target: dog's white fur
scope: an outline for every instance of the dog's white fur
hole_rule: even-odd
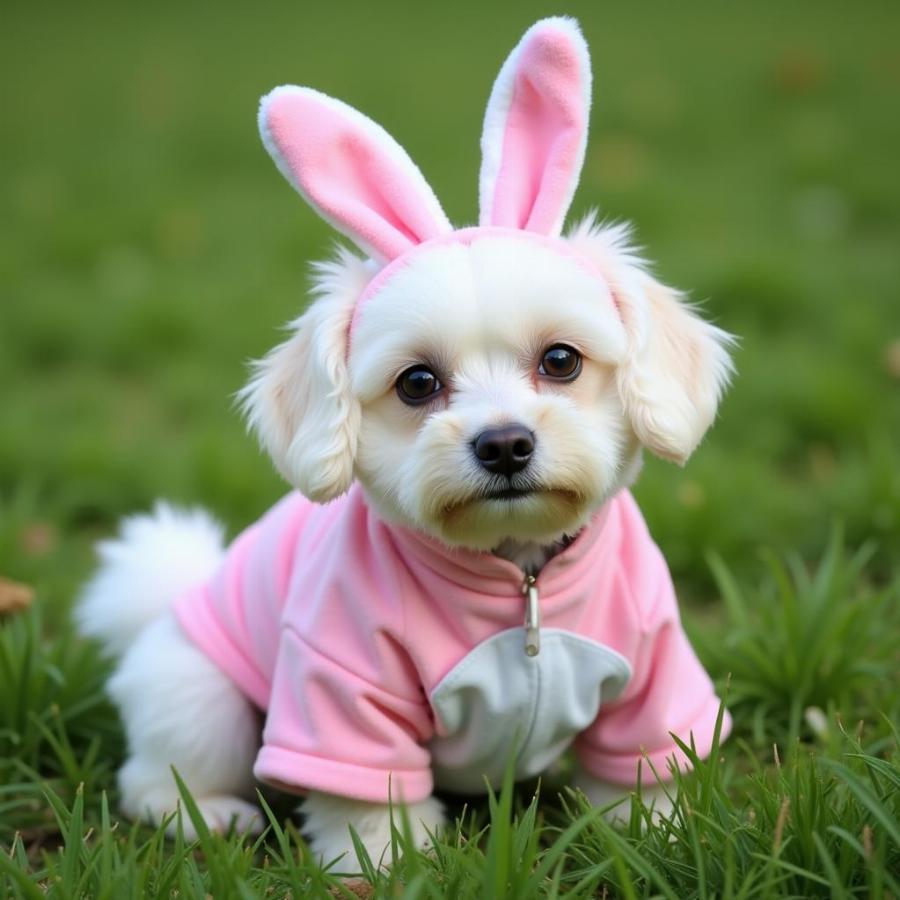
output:
[[[326,501],[345,492],[356,477],[381,515],[455,545],[492,550],[522,565],[541,566],[564,536],[574,534],[600,505],[635,479],[642,447],[683,464],[711,422],[730,372],[729,335],[700,319],[678,293],[658,283],[630,247],[624,227],[601,227],[590,217],[568,235],[568,241],[606,277],[611,294],[575,260],[512,236],[438,247],[417,256],[362,308],[348,352],[347,336],[354,305],[376,270],[347,251],[317,268],[313,304],[291,327],[290,337],[259,364],[241,399],[249,421],[285,478],[314,500]],[[211,827],[258,828],[250,774],[260,726],[250,703],[180,632],[167,608],[184,587],[211,574],[222,552],[220,528],[207,517],[159,507],[154,515],[127,520],[120,538],[101,547],[101,567],[81,601],[78,616],[83,632],[102,639],[110,651],[122,656],[108,688],[123,717],[130,754],[118,777],[125,813],[158,821],[178,804],[170,765],[187,781]],[[521,421],[537,435],[529,478],[541,491],[514,503],[477,499],[490,477],[472,459],[470,442],[485,426]],[[390,839],[389,807],[313,793],[305,800],[306,830],[315,851],[328,861],[352,849],[347,825],[353,824],[374,859],[380,859]],[[408,407],[397,398],[393,383],[405,368],[423,361],[436,369],[447,387],[440,399],[426,407]],[[583,371],[572,383],[553,383],[536,375],[543,349],[561,341],[583,353]],[[408,808],[415,838],[421,842],[444,821],[440,804],[431,798]],[[582,773],[577,783],[594,803],[607,805],[623,795],[622,788],[602,784]],[[662,814],[670,807],[664,790],[644,785],[643,796]],[[627,803],[612,814],[627,816]]]

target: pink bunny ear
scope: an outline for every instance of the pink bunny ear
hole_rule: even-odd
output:
[[[556,17],[538,21],[526,33],[505,62],[494,85],[486,111],[482,139],[482,163],[479,185],[481,224],[523,229],[549,235],[558,235],[576,189],[585,154],[591,93],[590,61],[587,46],[574,19]]]
[[[259,113],[259,128],[264,144],[281,172],[317,213],[369,254],[386,263],[424,241],[450,232],[452,228],[433,192],[409,156],[384,129],[348,105],[308,88],[283,85],[262,98]]]

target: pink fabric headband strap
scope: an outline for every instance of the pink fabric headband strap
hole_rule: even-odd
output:
[[[478,226],[457,230],[437,238],[420,243],[382,268],[370,281],[356,302],[348,333],[348,338],[352,336],[362,311],[371,299],[382,290],[393,277],[417,257],[437,247],[453,245],[467,246],[483,238],[497,237],[525,241],[550,249],[557,254],[573,260],[606,286],[608,282],[601,271],[589,258],[578,252],[563,239],[518,229],[498,226]]]

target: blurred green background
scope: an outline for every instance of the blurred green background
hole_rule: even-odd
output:
[[[876,569],[884,575],[900,561],[900,9],[896,3],[541,3],[229,3],[6,3],[0,27],[0,393],[0,574],[28,580],[64,602],[90,563],[89,541],[158,496],[208,505],[236,529],[261,513],[285,489],[231,408],[231,397],[245,379],[247,359],[263,354],[304,303],[307,261],[327,254],[334,236],[284,183],[261,148],[254,123],[258,97],[279,82],[310,84],[365,111],[395,135],[421,167],[455,223],[475,220],[480,118],[498,66],[526,27],[539,16],[563,12],[578,16],[592,49],[595,83],[592,136],[573,215],[597,205],[605,217],[631,219],[661,278],[690,291],[719,325],[741,336],[737,379],[712,433],[685,470],[649,460],[636,493],[684,591],[692,597],[711,593],[704,553],[713,548],[739,571],[753,570],[758,546],[792,547],[810,559],[820,553],[832,518],[845,520],[850,544],[877,539]]]

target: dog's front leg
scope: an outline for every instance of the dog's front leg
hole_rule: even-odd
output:
[[[630,817],[633,791],[622,785],[613,784],[597,779],[582,770],[575,776],[573,786],[582,791],[593,807],[604,807],[616,803],[618,804],[607,811],[604,816],[610,823],[626,823]],[[671,797],[674,793],[674,786],[670,784],[663,785],[655,781],[641,785],[640,791],[643,804],[652,810],[652,818],[655,823],[661,818],[669,816],[673,808]]]
[[[326,864],[344,855],[337,868],[343,870],[357,867],[357,857],[350,832],[350,825],[355,830],[375,866],[390,862],[391,820],[399,831],[403,830],[403,815],[408,816],[412,837],[417,847],[426,847],[430,842],[430,836],[446,822],[442,805],[433,797],[402,807],[356,800],[319,792],[310,792],[300,808],[305,820],[303,831],[314,853]]]

